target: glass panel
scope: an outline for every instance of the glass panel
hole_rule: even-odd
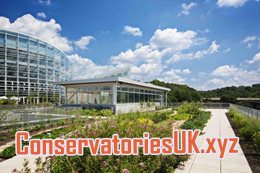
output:
[[[129,93],[123,92],[121,94],[121,99],[122,103],[128,103],[129,102],[128,95],[129,97]]]
[[[134,93],[129,93],[129,101],[130,103],[134,103],[135,101],[135,97],[134,99],[135,95]]]
[[[5,41],[5,35],[4,34],[0,34],[0,45],[4,45]]]
[[[16,42],[17,38],[18,37],[14,36],[7,35],[7,46],[10,47],[11,47],[15,48],[16,46]]]
[[[121,100],[121,92],[117,92],[117,103],[122,103]]]
[[[112,104],[112,94],[109,92],[101,92],[101,103],[104,104]]]

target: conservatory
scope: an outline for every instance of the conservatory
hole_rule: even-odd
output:
[[[154,110],[156,106],[167,105],[167,93],[171,90],[168,88],[162,87],[151,84],[133,80],[127,78],[119,77],[110,77],[106,78],[78,80],[55,82],[55,84],[65,87],[65,101],[64,106],[101,109],[112,109],[114,113],[122,113],[138,111],[143,111]]]

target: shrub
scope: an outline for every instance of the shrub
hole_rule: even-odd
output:
[[[258,131],[254,133],[253,136],[253,140],[258,150],[260,150],[260,131]]]
[[[162,112],[160,113],[156,113],[156,114],[152,116],[151,120],[155,123],[158,123],[167,119],[168,117],[167,113],[166,112]]]
[[[97,110],[95,109],[83,109],[82,111],[82,115],[91,116],[97,116]]]
[[[137,123],[142,125],[146,125],[151,126],[155,123],[153,121],[147,118],[139,118],[138,120],[137,118]]]
[[[190,114],[179,114],[179,113],[173,116],[174,121],[175,120],[188,120],[190,118]]]
[[[100,110],[99,114],[102,116],[111,117],[113,114],[112,110],[108,109],[104,109]]]
[[[0,154],[0,158],[7,159],[11,158],[15,156],[15,146],[14,145],[9,147],[8,147],[1,152]]]
[[[195,115],[200,113],[200,106],[202,106],[198,103],[193,102],[189,103],[186,102],[184,103],[180,106],[177,108],[177,112],[180,114],[188,114]]]
[[[4,136],[0,136],[0,141],[5,141],[6,137]]]
[[[203,112],[201,111],[200,113],[193,117],[193,118],[186,121],[182,124],[181,128],[186,129],[198,129],[203,130],[204,127],[207,122],[211,116],[211,113],[209,112]]]
[[[239,131],[242,137],[243,137],[247,140],[252,140],[253,136],[253,135],[257,130],[255,126],[254,128],[254,126],[250,124],[251,125],[247,125],[240,129]]]

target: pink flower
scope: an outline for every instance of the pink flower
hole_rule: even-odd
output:
[[[110,165],[105,161],[102,162],[103,166],[105,166],[106,167]]]
[[[131,172],[127,169],[123,169],[123,173],[129,173]]]
[[[142,161],[141,163],[139,163],[140,168],[141,167],[145,167],[145,165]]]

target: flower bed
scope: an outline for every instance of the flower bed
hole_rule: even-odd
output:
[[[239,142],[248,161],[251,168],[253,172],[260,172],[260,144],[260,121],[254,120],[238,112],[234,109],[230,109],[227,115],[228,118],[236,135],[240,137],[240,141]]]
[[[146,155],[142,154],[142,149],[139,149],[139,155],[135,156],[132,155],[128,156],[103,156],[99,155],[95,156],[91,155],[89,148],[84,148],[84,156],[60,156],[48,157],[48,164],[44,163],[41,169],[44,170],[49,170],[52,172],[122,172],[126,173],[129,172],[173,172],[183,162],[188,159],[189,155],[158,155],[160,156]],[[126,137],[131,138],[138,137],[142,137],[144,132],[149,132],[150,137],[158,137],[160,138],[172,136],[172,124],[177,121],[173,114],[173,111],[169,110],[170,111],[154,112],[142,112],[122,114],[117,116],[112,116],[109,120],[103,121],[99,123],[89,124],[83,127],[77,127],[75,133],[70,133],[66,137],[75,138],[108,138],[117,133],[121,138]],[[199,110],[199,106],[193,104],[186,104],[179,109],[182,109],[181,114],[188,114],[188,116],[178,117],[181,121],[188,120],[184,123],[183,128],[191,129],[198,128],[202,129],[207,121],[210,117],[210,113]],[[43,135],[35,137],[43,138],[54,137]],[[184,107],[188,106],[188,108]]]

